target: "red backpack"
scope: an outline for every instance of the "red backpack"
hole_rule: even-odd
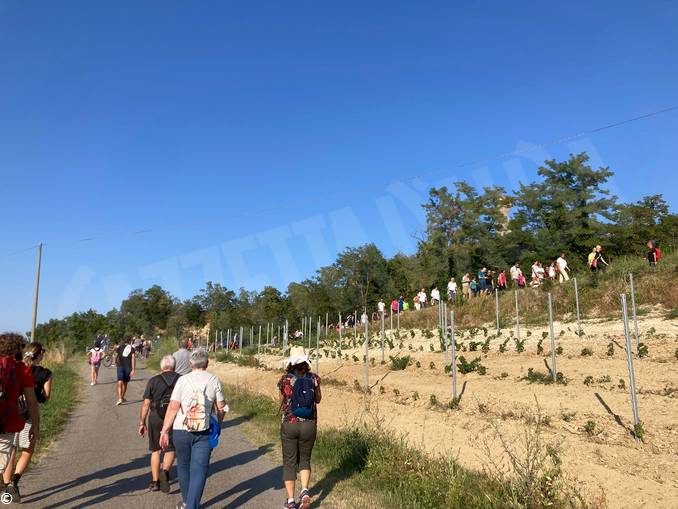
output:
[[[16,375],[16,360],[11,356],[0,356],[0,432],[6,432],[6,427],[9,420],[18,410],[18,399],[20,391],[18,388],[18,383]]]

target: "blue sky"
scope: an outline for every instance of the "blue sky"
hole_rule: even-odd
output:
[[[346,246],[372,240],[387,254],[414,249],[422,218],[419,208],[428,187],[464,178],[477,185],[497,184],[509,187],[532,177],[539,161],[587,148],[596,164],[609,166],[617,173],[611,187],[626,202],[651,193],[663,193],[675,211],[678,110],[513,157],[491,157],[678,104],[678,5],[674,2],[569,2],[564,6],[521,2],[343,2],[332,5],[316,2],[99,2],[33,3],[0,0],[0,194],[4,208],[0,220],[0,329],[29,329],[36,252],[15,252],[45,241],[40,321],[92,307],[105,312],[130,290],[160,282],[181,298],[190,297],[210,278],[232,287],[286,286],[290,279],[307,277]],[[464,162],[488,159],[483,164],[460,166]]]

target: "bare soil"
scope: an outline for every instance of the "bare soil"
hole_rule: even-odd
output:
[[[472,338],[467,330],[460,341],[467,350],[458,352],[470,361],[479,356],[487,373],[458,374],[458,389],[466,385],[459,408],[453,410],[445,407],[451,398],[451,376],[444,372],[445,356],[443,352],[430,352],[431,346],[440,349],[438,337],[427,339],[421,330],[412,339],[409,332],[401,329],[403,348],[399,348],[401,340],[394,339],[394,349],[385,351],[385,364],[381,364],[381,348],[371,348],[369,357],[375,359],[369,367],[370,395],[364,395],[364,346],[341,351],[349,360],[322,357],[318,366],[325,394],[320,409],[320,427],[344,427],[367,420],[405,438],[409,444],[434,454],[451,454],[464,466],[480,470],[506,460],[505,448],[497,436],[502,435],[509,445],[518,447],[525,428],[525,420],[534,416],[538,408],[545,426],[545,439],[560,448],[565,473],[596,506],[618,508],[659,507],[678,509],[678,323],[664,319],[657,309],[638,320],[641,341],[649,347],[649,356],[634,361],[639,411],[645,432],[642,443],[634,439],[625,343],[621,321],[582,321],[585,336],[577,337],[574,323],[555,323],[555,333],[564,353],[558,356],[557,369],[567,379],[567,384],[542,385],[524,380],[529,368],[545,373],[544,358],[550,362],[550,340],[543,339],[543,354],[537,354],[537,343],[547,329],[543,327],[521,327],[521,338],[527,337],[524,353],[517,353],[512,339],[503,354],[498,347],[510,334],[506,329],[499,338],[491,339],[489,353],[468,350],[470,341],[482,342],[485,338],[483,330],[478,330]],[[259,359],[273,370],[247,368],[219,363],[215,369],[226,383],[238,385],[275,398],[281,358],[263,354]],[[404,371],[392,371],[389,356],[411,355],[413,361]],[[606,355],[609,342],[614,342],[614,355]],[[584,347],[592,350],[592,356],[581,356]],[[587,385],[583,382],[589,376],[594,380]],[[430,403],[432,394],[439,404]]]

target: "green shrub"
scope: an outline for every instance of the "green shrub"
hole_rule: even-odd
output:
[[[391,362],[391,369],[395,371],[401,370],[405,370],[410,363],[411,359],[412,358],[408,355],[404,356],[390,356]]]

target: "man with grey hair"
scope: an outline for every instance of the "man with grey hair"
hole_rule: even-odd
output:
[[[175,360],[175,371],[179,376],[185,375],[191,372],[191,368],[190,361],[191,353],[188,349],[188,339],[183,339],[179,341],[179,350],[173,353],[173,356]]]
[[[140,412],[139,435],[143,437],[147,431],[149,440],[149,449],[151,453],[151,474],[152,478],[148,491],[161,491],[168,494],[170,489],[169,478],[169,472],[175,457],[175,451],[171,436],[166,448],[160,448],[160,434],[171,396],[179,376],[175,371],[176,360],[172,355],[166,355],[160,361],[161,373],[150,378],[147,384],[143,397],[143,402]],[[164,458],[160,457],[164,451]]]
[[[190,373],[179,378],[172,393],[160,436],[160,446],[164,448],[170,443],[170,434],[176,448],[177,462],[177,470],[182,498],[177,507],[189,509],[198,509],[207,477],[212,448],[210,436],[212,432],[218,434],[222,421],[228,409],[224,399],[221,383],[218,377],[206,371],[209,361],[207,352],[202,348],[191,352],[190,363],[193,369]]]

